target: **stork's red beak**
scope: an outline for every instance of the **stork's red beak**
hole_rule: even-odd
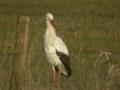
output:
[[[55,29],[57,29],[56,24],[54,20],[52,20],[51,23]]]

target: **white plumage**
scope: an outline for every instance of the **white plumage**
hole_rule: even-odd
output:
[[[50,13],[48,13],[46,17],[47,21],[46,19],[47,26],[46,31],[44,35],[44,46],[46,55],[48,62],[52,65],[54,73],[55,72],[57,72],[61,74],[61,73],[67,77],[71,76],[71,69],[69,59],[69,55],[68,50],[65,44],[62,39],[57,36],[56,33],[56,27],[54,23],[54,18],[52,14]]]
[[[55,41],[55,45],[54,43],[56,49],[59,51],[63,52],[68,55],[69,55],[68,50],[65,44],[61,38],[57,37]]]

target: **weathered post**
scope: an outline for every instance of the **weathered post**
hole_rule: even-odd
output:
[[[25,89],[27,82],[27,78],[26,74],[27,68],[27,57],[26,59],[27,53],[27,48],[28,38],[29,24],[30,18],[26,16],[21,16],[18,18],[18,22],[16,23],[18,23],[17,27],[18,31],[17,29],[16,45],[15,52],[15,57],[13,61],[13,67],[12,76],[12,80],[11,89],[14,90],[25,90]]]

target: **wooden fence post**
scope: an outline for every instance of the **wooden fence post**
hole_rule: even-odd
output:
[[[28,38],[29,24],[30,18],[26,16],[20,16],[18,19],[18,24],[17,29],[18,29],[17,31],[16,44],[15,57],[13,61],[13,65],[12,78],[11,90],[25,90],[27,82],[27,78],[26,74],[27,68],[27,57],[26,59],[27,53],[27,48]]]

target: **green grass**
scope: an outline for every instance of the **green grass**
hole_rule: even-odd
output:
[[[13,1],[5,0],[0,2],[0,59],[0,90],[9,90],[10,86],[11,73],[12,69],[12,63],[14,54],[16,37],[16,26],[17,28],[16,20],[19,15],[27,15],[31,17],[30,24],[28,48],[28,56],[27,58],[30,62],[30,66],[28,70],[29,74],[29,79],[27,86],[27,88],[24,86],[26,90],[52,90],[52,74],[51,69],[49,65],[46,60],[43,49],[42,43],[43,39],[43,35],[46,27],[45,16],[47,12],[52,12],[55,16],[59,30],[58,29],[57,34],[62,38],[63,38],[69,50],[70,54],[72,70],[73,73],[70,79],[68,80],[62,77],[60,84],[62,90],[119,90],[120,88],[120,30],[120,11],[119,13],[120,7],[120,1],[116,0],[49,0],[50,2],[47,0],[35,0],[27,1],[23,0],[19,1],[11,0]],[[111,66],[109,66],[109,62],[107,62],[105,56],[102,56],[98,61],[99,53],[105,51],[112,52],[113,55],[110,56],[110,60]],[[111,70],[112,65],[117,65],[119,66]],[[98,60],[95,70],[94,68],[96,60]],[[110,69],[113,73],[109,74]],[[116,73],[113,77],[110,76]]]

